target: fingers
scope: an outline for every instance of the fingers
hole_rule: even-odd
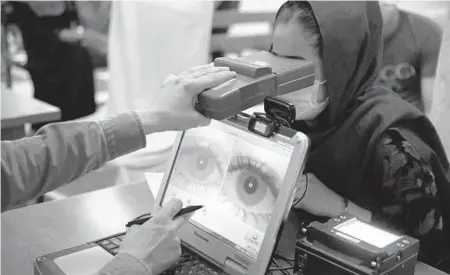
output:
[[[164,81],[164,85],[173,80],[177,79],[177,76],[173,75],[174,74],[170,74],[168,75],[167,75]]]
[[[170,229],[174,231],[174,232],[179,230],[187,221],[188,219],[184,216],[180,216],[173,220],[173,221],[170,226]]]
[[[229,71],[220,71],[201,76],[189,82],[188,87],[189,89],[197,94],[200,93],[205,90],[208,89],[215,87],[232,79],[235,78],[236,74],[235,72]]]
[[[195,213],[195,212],[187,214],[186,214],[182,216],[178,217],[177,218],[173,220],[171,227],[171,228],[174,232],[180,229]]]
[[[231,70],[227,67],[208,67],[208,68],[196,71],[191,74],[186,76],[188,78],[193,79],[198,78],[205,75],[212,73],[223,71],[229,71]]]
[[[128,228],[127,233],[128,234],[133,234],[131,233],[139,229],[141,227],[137,225],[132,225],[132,226]]]
[[[202,70],[209,68],[211,68],[215,65],[213,63],[209,63],[209,64],[202,65],[193,67],[179,74],[181,75],[178,76],[183,77],[189,75],[197,71]]]
[[[196,121],[197,123],[196,127],[204,127],[208,126],[211,122],[211,119],[206,117],[200,113],[199,112],[195,112],[193,115],[193,121]]]
[[[170,266],[172,266],[178,261],[182,254],[181,241],[181,239],[177,236],[175,235],[172,240],[170,248],[166,251],[173,253],[173,260]]]
[[[212,120],[201,115],[203,117],[199,119],[200,123],[199,121],[199,127],[205,127],[210,125],[211,121]]]
[[[306,181],[306,174],[302,174],[298,176],[297,184],[298,183],[304,184]]]
[[[162,209],[155,215],[155,218],[158,218],[163,217],[161,218],[168,217],[171,221],[177,213],[182,209],[183,204],[181,200],[179,199],[171,199],[168,203],[164,205]]]
[[[296,183],[297,194],[300,196],[303,196],[305,192],[307,187],[311,182],[311,180],[314,176],[314,174],[306,173],[308,174],[305,174],[299,175]]]

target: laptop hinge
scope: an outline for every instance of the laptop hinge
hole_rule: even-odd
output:
[[[228,257],[225,261],[224,266],[224,270],[227,274],[234,275],[244,275],[247,273],[247,269],[244,266],[229,258]]]

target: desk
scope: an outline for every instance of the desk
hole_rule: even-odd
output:
[[[33,261],[39,256],[74,246],[119,232],[124,231],[126,222],[139,215],[150,211],[154,200],[147,184],[142,183],[118,186],[60,200],[18,209],[3,213],[1,218],[2,258],[1,274],[12,274],[29,275],[33,274]],[[294,224],[286,227],[286,235],[280,242],[279,250],[285,255],[293,252],[293,243],[289,236],[294,230]],[[438,275],[443,273],[422,264],[418,264],[416,274]]]
[[[54,121],[60,119],[60,110],[56,107],[38,100],[20,95],[11,91],[1,91],[1,140],[8,140],[25,137],[25,132],[24,125],[27,123],[40,123]]]

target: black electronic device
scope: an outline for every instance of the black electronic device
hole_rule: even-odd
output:
[[[352,215],[345,213],[325,223],[313,222],[302,229],[296,244],[296,253],[295,270],[296,274],[309,275],[350,275],[413,275],[418,255],[419,241],[409,236],[394,234],[364,222]]]
[[[251,116],[248,126],[248,130],[257,134],[265,137],[269,137],[273,135],[277,130],[280,126],[278,122],[274,120],[269,118],[266,115],[262,114],[258,114],[256,113]]]
[[[248,130],[257,134],[265,137],[269,137],[277,132],[281,125],[282,126],[290,128],[295,119],[295,106],[289,102],[279,99],[271,97],[266,97],[264,101],[264,113],[253,113],[249,118]]]
[[[266,97],[264,101],[264,109],[266,114],[270,117],[276,120],[281,121],[284,125],[282,126],[290,127],[293,122],[295,121],[296,113],[295,105],[287,101],[280,99],[281,98]]]

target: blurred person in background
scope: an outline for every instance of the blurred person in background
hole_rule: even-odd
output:
[[[6,39],[6,33],[2,23],[1,28],[1,76],[2,90],[7,87],[10,88],[11,84],[10,64],[9,59],[9,52]],[[3,9],[2,12],[3,14]]]
[[[175,5],[169,1],[113,1],[110,24],[108,58],[110,74],[110,83],[109,87],[110,97],[108,109],[110,115],[137,108],[152,101],[157,96],[155,92],[168,74],[180,71],[184,68],[207,63],[208,59],[210,38],[214,3],[209,1],[180,2]]]
[[[179,72],[185,68],[207,63],[210,57],[209,48],[215,2],[211,1],[180,1],[175,5],[170,1],[113,1],[112,5],[108,45],[108,63],[110,75],[109,86],[109,100],[106,107],[108,116],[136,109],[140,109],[149,104],[156,98],[158,89],[168,74]],[[153,146],[118,159],[112,165],[120,166],[121,176],[117,179],[117,183],[141,181],[145,179],[144,172],[163,171],[167,159],[170,154],[172,145],[175,139],[175,132],[153,134],[147,137],[147,143]]]
[[[107,67],[107,45],[110,13],[112,2],[110,1],[75,1],[76,6],[81,25],[85,28],[84,37],[85,46],[90,52],[94,68],[103,68]]]
[[[240,1],[216,1],[215,4],[215,10],[218,11],[236,11],[239,9]],[[212,30],[212,34],[225,34],[228,32],[228,28],[213,28]],[[216,51],[212,52],[212,60],[213,60],[219,57],[223,57],[225,53],[219,51]]]
[[[379,81],[388,86],[402,98],[429,116],[432,107],[432,103],[434,83],[442,36],[442,30],[439,25],[431,20],[420,15],[401,10],[397,6],[394,1],[380,1],[380,7],[382,12],[384,44],[383,53],[383,66],[380,71]]]
[[[30,75],[34,88],[34,97],[57,107],[61,108],[61,121],[68,121],[89,115],[95,112],[96,108],[94,97],[95,92],[92,63],[89,53],[83,46],[81,42],[84,34],[79,25],[79,20],[76,8],[72,1],[10,1],[1,3],[6,12],[5,24],[16,24],[20,30],[27,56],[26,68]],[[32,125],[35,130],[43,125]]]
[[[85,28],[84,33],[84,43],[89,49],[107,57],[109,75],[108,88],[109,99],[105,106],[101,107],[94,115],[82,119],[91,119],[99,120],[125,112],[142,108],[153,101],[157,95],[157,90],[169,74],[180,72],[185,68],[207,63],[210,57],[209,49],[213,15],[214,10],[221,3],[209,1],[177,2],[176,6],[169,1],[121,1],[103,2],[103,6],[96,6],[88,1],[77,1],[76,4],[81,22]],[[116,184],[127,183],[145,180],[144,172],[159,172],[163,170],[166,161],[171,151],[171,147],[175,138],[175,132],[166,132],[147,135],[147,143],[152,144],[151,148],[146,148],[109,162],[99,170],[97,175],[91,174],[79,180],[88,182],[97,176],[108,177],[108,181]],[[108,26],[107,30],[103,26]]]

